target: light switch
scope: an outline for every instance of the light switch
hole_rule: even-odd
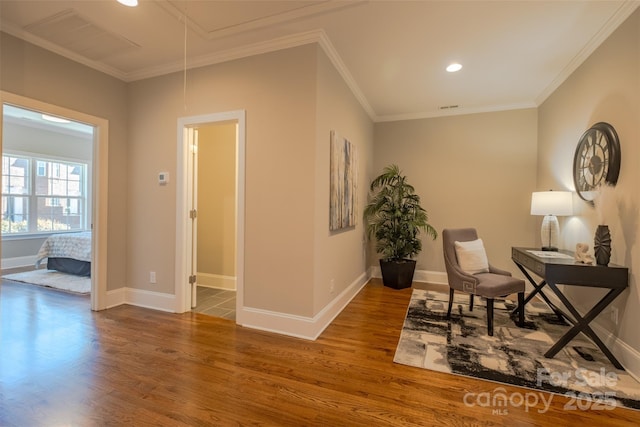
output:
[[[167,172],[160,172],[158,175],[158,181],[159,185],[165,185],[168,183],[169,179],[169,173]]]

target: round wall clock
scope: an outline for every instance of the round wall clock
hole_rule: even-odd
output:
[[[599,122],[583,133],[579,140],[574,156],[573,169],[574,182],[578,195],[584,200],[592,202],[595,196],[595,192],[600,185],[606,183],[613,185],[617,183],[620,169],[621,155],[620,145],[617,133],[609,123]]]

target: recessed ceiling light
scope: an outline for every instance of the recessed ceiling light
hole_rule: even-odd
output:
[[[46,120],[47,121],[58,123],[70,123],[70,121],[69,120],[54,116],[51,116],[46,114],[42,114],[42,119]]]
[[[462,65],[458,63],[453,63],[448,66],[447,65],[446,71],[451,72],[456,72],[462,69]]]
[[[136,7],[138,4],[138,0],[116,0],[120,3],[126,6],[131,7]]]

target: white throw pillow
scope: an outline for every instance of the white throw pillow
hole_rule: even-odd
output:
[[[461,242],[457,241],[454,242],[458,263],[462,270],[470,274],[489,272],[488,260],[486,254],[482,239],[477,239],[477,240]]]

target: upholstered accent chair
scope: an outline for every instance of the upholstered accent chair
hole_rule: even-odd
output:
[[[470,311],[473,310],[474,295],[486,298],[488,335],[493,337],[493,313],[494,299],[517,293],[519,307],[523,307],[525,286],[524,280],[512,277],[509,271],[499,269],[491,265],[487,259],[482,240],[478,238],[477,230],[473,228],[463,228],[459,229],[445,229],[442,234],[443,242],[444,259],[450,288],[447,317],[450,318],[454,296],[454,290],[470,294]],[[523,327],[524,323],[524,309],[519,309],[517,326]]]

